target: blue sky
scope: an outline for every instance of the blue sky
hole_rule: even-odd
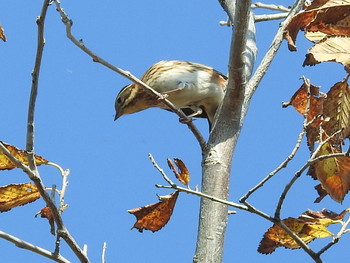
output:
[[[52,5],[48,11],[45,34],[46,42],[40,79],[35,120],[35,149],[38,154],[70,171],[66,201],[69,205],[63,216],[66,226],[80,245],[87,244],[91,262],[100,262],[102,243],[107,242],[107,262],[191,262],[194,253],[198,220],[199,198],[181,192],[170,222],[160,232],[139,231],[129,229],[134,223],[134,217],[125,211],[129,209],[156,202],[156,194],[165,195],[170,191],[155,188],[154,184],[166,184],[147,158],[150,152],[170,176],[165,159],[177,157],[185,162],[191,173],[191,188],[201,184],[201,155],[199,146],[186,126],[179,123],[176,115],[157,108],[122,117],[114,122],[114,98],[121,88],[130,81],[94,62],[65,37],[65,29]],[[73,21],[73,33],[93,51],[111,63],[140,76],[151,64],[164,59],[179,59],[207,64],[226,74],[231,33],[231,28],[219,26],[219,21],[227,18],[217,1],[200,0],[186,1],[71,1],[62,0],[62,5]],[[287,157],[296,142],[303,118],[291,108],[282,109],[281,102],[287,101],[301,84],[300,76],[306,75],[314,85],[323,86],[323,92],[346,76],[341,64],[329,63],[306,68],[301,67],[306,50],[311,46],[300,34],[297,43],[299,52],[289,53],[285,42],[253,98],[233,160],[230,199],[236,201]],[[27,111],[36,46],[36,19],[41,9],[42,1],[4,1],[0,2],[0,22],[4,28],[9,42],[0,43],[1,65],[2,122],[0,128],[0,140],[25,149]],[[260,255],[255,251],[270,222],[251,214],[240,211],[235,215],[231,215],[226,236],[224,262],[312,262],[302,250],[277,249],[271,256]],[[34,216],[45,204],[40,200],[1,214],[0,230],[50,250],[54,248],[55,237],[51,236],[47,222]],[[348,207],[348,197],[341,205],[326,197],[320,205],[312,202],[317,196],[312,187],[318,183],[304,174],[294,186],[284,205],[282,217],[297,217],[307,209],[318,210],[326,208],[339,212]],[[304,142],[297,158],[285,169],[250,199],[252,204],[267,213],[273,213],[279,196],[285,185],[305,161],[309,154]],[[5,262],[50,262],[46,259],[16,247],[4,240],[0,240],[1,259]],[[257,23],[258,61],[260,61],[278,27],[278,22]],[[345,236],[340,243],[324,254],[324,263],[346,260],[349,237]],[[30,181],[20,170],[1,172],[1,185]],[[45,185],[60,184],[60,175],[53,167],[39,167]],[[194,120],[207,139],[207,124],[205,120]],[[61,253],[67,258],[77,262],[64,244]],[[312,242],[310,247],[321,247],[325,240]],[[287,6],[293,1],[285,1]]]

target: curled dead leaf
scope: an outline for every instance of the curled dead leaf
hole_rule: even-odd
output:
[[[179,192],[175,191],[174,193],[165,197],[161,198],[160,202],[129,210],[127,211],[136,217],[137,221],[136,222],[131,229],[135,228],[139,230],[139,232],[143,232],[144,229],[154,232],[159,230],[167,224],[173,212]]]
[[[350,2],[341,0],[314,0],[312,4],[304,8],[304,10],[295,15],[287,27],[284,33],[284,37],[287,41],[289,50],[294,51],[296,50],[295,42],[299,31],[301,30],[307,32],[319,32],[318,37],[315,41],[319,41],[321,36],[350,36],[349,15],[350,17]]]
[[[55,229],[54,220],[52,212],[49,207],[43,207],[38,213],[37,212],[35,216],[36,218],[39,214],[41,217],[42,218],[47,218],[50,226],[50,233],[53,235],[55,235]]]
[[[176,177],[182,184],[187,185],[189,185],[188,184],[190,180],[190,175],[188,170],[183,161],[177,158],[174,158],[174,162],[178,169],[178,170],[176,169],[174,165],[170,159],[167,159],[167,163],[174,173]]]

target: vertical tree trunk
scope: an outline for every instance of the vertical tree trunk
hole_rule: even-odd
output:
[[[245,90],[247,79],[251,73],[255,57],[255,40],[254,47],[249,51],[247,48],[247,36],[249,36],[248,24],[254,26],[250,10],[251,1],[247,0],[221,0],[220,2],[234,23],[234,30],[231,45],[231,49],[229,61],[229,78],[227,91],[208,142],[208,147],[207,151],[203,153],[202,174],[202,192],[223,199],[228,199],[229,195],[229,180],[233,153],[243,122],[244,117],[247,111],[247,101],[250,101],[245,96],[253,95]],[[207,263],[222,262],[225,234],[228,218],[228,211],[227,206],[202,198],[201,202],[197,243],[196,251],[193,262]],[[253,39],[256,30],[249,28]]]

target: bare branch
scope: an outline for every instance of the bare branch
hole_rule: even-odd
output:
[[[246,193],[243,197],[241,197],[240,201],[244,203],[246,199],[258,189],[260,188],[270,179],[282,169],[287,167],[288,163],[293,159],[299,149],[301,145],[302,139],[303,139],[306,132],[307,120],[307,116],[310,109],[310,93],[307,94],[309,94],[304,116],[304,120],[303,127],[302,131],[299,133],[297,141],[290,155],[273,171],[260,182]],[[310,89],[310,82],[307,78],[302,77],[304,81],[304,84],[307,85],[308,89]]]
[[[53,253],[47,250],[37,246],[6,233],[2,231],[0,231],[0,238],[2,238],[16,245],[17,247],[31,251],[35,253],[43,256],[52,260],[56,262],[63,263],[69,263],[71,262],[60,255]]]
[[[301,145],[302,140],[305,134],[305,130],[303,127],[303,130],[299,133],[298,138],[296,144],[293,149],[289,156],[282,162],[281,163],[276,169],[271,172],[261,181],[255,186],[251,189],[243,196],[240,198],[240,202],[246,203],[245,202],[245,200],[247,200],[251,194],[252,194],[257,190],[260,188],[269,180],[281,170],[284,168],[286,168],[288,164],[294,157],[299,149]]]
[[[40,16],[36,20],[38,28],[38,32],[37,47],[36,55],[34,68],[32,72],[32,84],[30,96],[28,109],[27,130],[27,142],[26,149],[28,157],[29,166],[32,171],[36,171],[36,167],[34,155],[34,115],[35,111],[36,99],[38,91],[38,83],[43,52],[44,47],[45,43],[44,34],[44,27],[47,10],[50,2],[49,0],[44,0]],[[34,172],[34,176],[38,176],[37,172]]]
[[[106,61],[97,55],[88,48],[85,45],[82,40],[77,40],[72,33],[72,30],[71,30],[73,22],[68,16],[63,9],[59,0],[54,0],[57,10],[60,14],[62,22],[66,25],[66,34],[68,39],[69,39],[78,47],[93,59],[93,61],[99,63],[117,73],[123,76],[136,83],[144,88],[146,92],[159,98],[160,102],[167,106],[170,110],[177,114],[189,128],[196,138],[203,152],[206,148],[206,142],[197,127],[192,123],[191,118],[184,114],[181,109],[176,108],[173,103],[166,99],[166,96],[156,91],[146,84],[139,79],[134,76],[129,72],[115,66]]]
[[[66,205],[64,199],[66,190],[69,183],[68,180],[68,178],[70,171],[69,169],[64,170],[61,166],[57,164],[52,162],[48,162],[48,165],[50,165],[57,168],[59,171],[62,177],[62,189],[58,191],[59,193],[60,200],[59,201],[59,208],[60,214],[66,207]]]
[[[0,149],[4,152],[6,156],[25,172],[36,185],[40,194],[50,209],[52,213],[58,229],[58,234],[62,236],[81,262],[89,263],[88,259],[79,247],[64,225],[59,212],[49,195],[46,191],[36,166],[34,154],[34,116],[36,100],[38,89],[38,82],[45,40],[44,39],[44,24],[47,11],[50,1],[48,0],[44,0],[40,16],[37,18],[38,32],[38,39],[35,65],[32,74],[32,85],[29,103],[27,127],[27,143],[26,147],[29,166],[25,165],[11,154],[4,145],[0,143]]]
[[[164,179],[169,185],[170,186],[165,186],[157,184],[156,187],[159,188],[163,188],[172,189],[187,193],[192,194],[209,199],[209,200],[217,202],[233,207],[248,211],[248,207],[232,202],[218,198],[205,194],[196,190],[192,190],[188,188],[181,187],[177,185],[168,177],[164,171],[156,162],[152,154],[147,154],[150,159],[153,165],[160,173]]]
[[[149,152],[148,156],[152,163],[155,168],[159,171],[166,182],[172,187],[176,185],[166,174],[162,168],[157,164],[153,156]]]
[[[288,16],[287,17],[280,25],[280,27],[275,36],[271,44],[269,49],[266,53],[262,60],[251,79],[249,81],[247,85],[249,90],[250,90],[254,93],[260,82],[266,73],[280,46],[282,42],[285,29],[291,20],[294,15],[301,9],[305,1],[306,0],[297,0],[290,11]]]
[[[251,5],[252,10],[253,9],[255,9],[259,8],[273,10],[275,11],[288,12],[290,11],[290,8],[282,6],[282,5],[269,4],[265,4],[260,2],[257,2]]]
[[[172,189],[191,194],[208,199],[209,200],[213,201],[229,206],[243,210],[248,211],[250,211],[247,206],[241,205],[237,203],[214,197],[215,196],[212,196],[196,190],[192,190],[192,189],[179,186],[175,184],[171,186],[167,186],[158,184],[154,185],[158,188]]]
[[[308,123],[308,116],[310,109],[311,99],[310,84],[310,80],[305,78],[306,77],[302,77],[307,93],[307,101],[305,107],[305,111],[303,115],[304,119],[303,124],[303,131],[300,133],[303,134],[307,131],[306,130]],[[297,179],[300,177],[301,173],[296,173],[294,177],[292,179],[286,186],[284,190],[281,195],[275,211],[275,219],[280,219],[280,211],[287,193]],[[299,144],[297,142],[296,149],[299,149],[301,141]],[[299,135],[299,139],[301,139],[304,137]],[[294,153],[293,158],[295,155]]]
[[[107,247],[107,243],[105,242],[103,243],[102,254],[101,259],[101,263],[106,263],[105,256]]]
[[[258,15],[254,15],[254,21],[257,22],[269,21],[273,20],[277,20],[282,19],[287,17],[289,13],[281,13],[277,14],[270,14]]]

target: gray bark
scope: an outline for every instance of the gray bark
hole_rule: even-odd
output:
[[[229,62],[229,75],[228,88],[211,133],[206,151],[203,154],[202,171],[203,175],[202,182],[202,192],[223,199],[228,199],[229,195],[229,181],[231,169],[232,156],[234,151],[248,106],[246,102],[251,100],[244,97],[248,95],[252,97],[252,92],[246,91],[246,83],[251,74],[255,59],[256,52],[254,23],[250,9],[251,2],[248,0],[225,0],[227,1],[219,1],[233,22],[233,34]],[[196,250],[193,262],[222,262],[225,235],[228,218],[228,210],[227,206],[202,198],[200,211],[197,244]]]

